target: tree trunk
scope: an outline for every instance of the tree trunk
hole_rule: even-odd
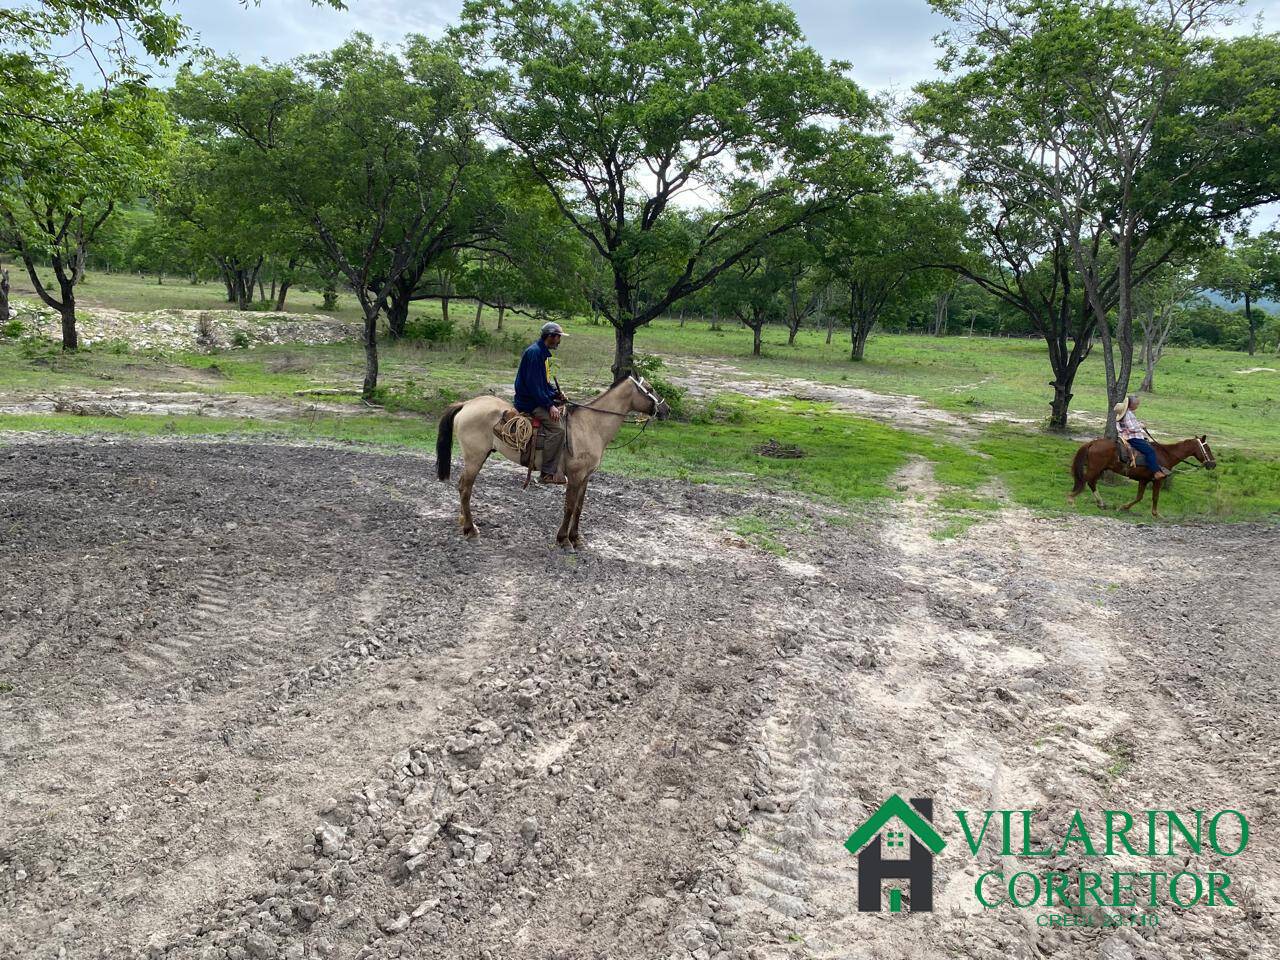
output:
[[[274,308],[275,312],[283,312],[285,308],[286,298],[292,282],[288,279],[282,279],[279,285],[278,292],[274,294],[275,298]]]
[[[835,313],[833,312],[828,315],[826,342],[828,346],[832,344],[835,324]]]
[[[763,323],[752,326],[753,336],[753,356],[761,356],[761,341],[762,329]]]
[[[274,302],[276,298],[277,290],[277,281],[278,279],[274,271],[272,277],[272,283],[270,293],[270,299]]]
[[[1248,342],[1247,349],[1250,356],[1255,355],[1256,343],[1257,324],[1251,309],[1251,296],[1250,291],[1246,290],[1244,295],[1245,313],[1246,321],[1248,329]]]
[[[9,295],[10,291],[10,282],[8,270],[0,266],[0,324],[9,322],[11,318]]]
[[[945,336],[949,309],[949,302],[952,292],[948,290],[938,294],[935,304],[935,312],[933,328],[932,332],[934,336],[941,337]]]
[[[365,358],[365,372],[362,390],[362,398],[370,402],[374,401],[379,371],[377,342],[376,337],[379,308],[377,303],[365,303],[364,308],[364,322],[363,339]]]
[[[476,308],[476,312],[473,325],[473,332],[478,334],[482,327],[482,321],[483,303],[477,299]]]
[[[496,331],[502,331],[505,312],[505,304],[500,303],[498,307],[498,313],[496,327]]]
[[[612,366],[612,370],[615,383],[631,375],[634,369],[634,340],[635,326],[628,324],[621,324],[615,323],[615,358]]]
[[[1049,422],[1049,429],[1057,431],[1066,431],[1068,426],[1068,413],[1071,400],[1073,395],[1071,391],[1075,371],[1073,368],[1068,374],[1049,382],[1054,391],[1051,403],[1051,414]]]
[[[864,360],[865,348],[872,323],[863,322],[860,318],[854,318],[851,327],[851,360],[860,361]]]
[[[409,303],[407,296],[400,295],[398,290],[393,290],[386,307],[388,322],[388,334],[391,339],[396,340],[403,338],[406,334]]]
[[[74,271],[71,279],[65,279],[62,271],[58,270],[61,295],[61,308],[62,350],[67,351],[74,351],[78,349],[78,334],[76,323],[74,283]]]
[[[337,290],[335,281],[328,281],[322,289],[322,309],[328,311],[335,311],[337,308]]]
[[[237,298],[233,275],[229,267],[224,264],[220,264],[223,279],[226,289],[226,303],[237,303]]]
[[[685,325],[685,310],[681,309],[679,316],[679,328],[683,329]]]

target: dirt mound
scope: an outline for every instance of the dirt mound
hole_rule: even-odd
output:
[[[1122,940],[1098,930],[1040,930],[1012,911],[973,912],[964,864],[941,860],[932,915],[856,914],[855,861],[840,845],[869,808],[892,793],[928,790],[942,804],[1214,804],[1228,798],[1262,825],[1275,816],[1274,624],[1276,531],[1162,528],[1159,537],[1105,520],[1046,526],[1014,512],[944,545],[928,538],[930,483],[918,463],[909,490],[926,500],[861,519],[779,500],[681,484],[598,478],[584,512],[585,554],[554,550],[560,491],[518,491],[519,470],[495,466],[483,476],[473,504],[486,538],[472,546],[458,537],[455,490],[435,481],[430,459],[311,447],[98,441],[0,446],[0,803],[0,957],[306,958],[310,957],[645,958],[908,956],[1202,957],[1207,949],[1260,956],[1277,950],[1275,841],[1266,838],[1231,865],[1249,899],[1229,920],[1190,910]],[[787,532],[788,557],[756,552],[723,531],[746,512]],[[1146,576],[1114,594],[1099,553],[1117,548]],[[1128,737],[1123,770],[1111,763],[1116,738]]]

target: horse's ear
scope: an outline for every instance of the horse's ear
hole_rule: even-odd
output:
[[[1203,435],[1201,435],[1200,439],[1202,443],[1207,441],[1207,434]]]

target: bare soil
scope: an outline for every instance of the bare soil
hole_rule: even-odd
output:
[[[697,486],[599,477],[588,494],[581,554],[554,549],[559,491],[517,489],[518,471],[491,464],[476,489],[479,544],[460,540],[453,487],[435,482],[432,459],[318,447],[100,440],[12,443],[0,455],[0,957],[44,958],[447,957],[504,958],[1105,957],[1109,960],[1278,956],[1276,627],[1280,535],[1274,527],[1127,526],[1104,519],[1041,520],[1012,509],[948,542],[934,540],[928,464],[907,468],[903,502],[853,517],[825,506]],[[991,855],[972,857],[957,836],[936,862],[933,913],[857,914],[855,861],[841,843],[891,793],[934,797],[936,808],[1241,809],[1255,829],[1245,852],[1230,861],[1238,907],[1162,911],[1159,926],[1135,931],[1037,928],[1032,911],[978,909],[971,886]],[[758,552],[725,529],[746,512],[777,522],[788,556]],[[1208,853],[1188,869],[1222,868]]]

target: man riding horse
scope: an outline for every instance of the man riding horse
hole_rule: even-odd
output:
[[[543,455],[540,482],[546,484],[566,484],[566,477],[559,469],[560,454],[565,438],[562,406],[566,399],[556,385],[552,374],[553,352],[560,344],[564,331],[558,323],[548,322],[542,326],[539,340],[533,343],[524,351],[516,376],[514,386],[515,395],[514,406],[521,412],[530,415],[540,422],[543,441]]]

